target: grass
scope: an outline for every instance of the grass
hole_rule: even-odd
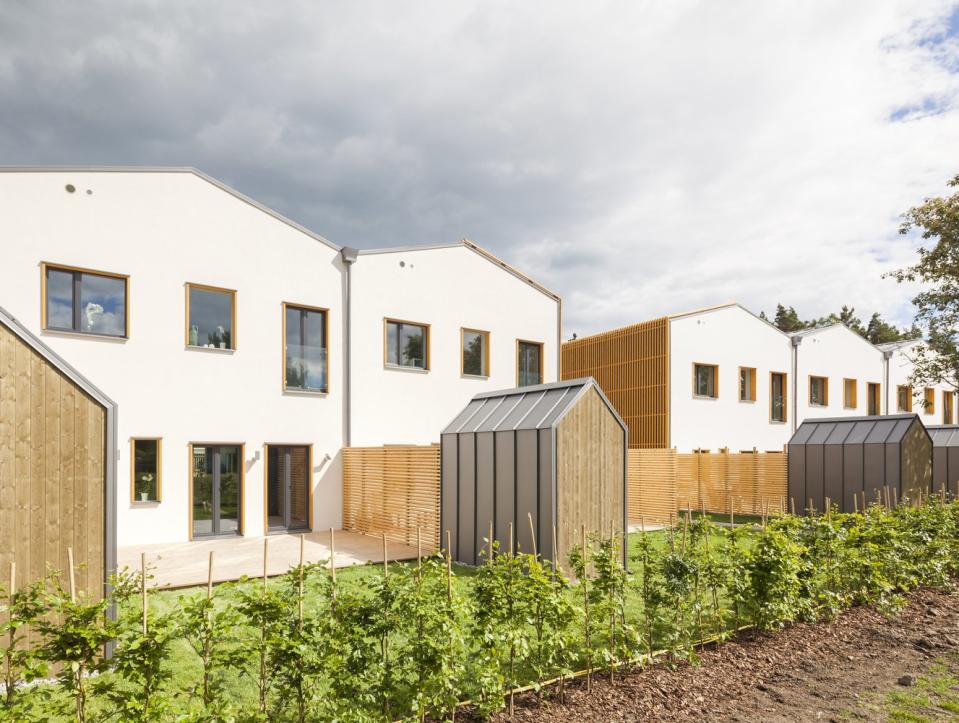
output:
[[[917,678],[913,686],[880,693],[866,701],[865,708],[870,716],[880,717],[893,723],[924,723],[936,721],[951,721],[959,719],[959,655],[954,653],[936,659],[928,671]],[[858,717],[854,713],[850,713],[850,717]]]

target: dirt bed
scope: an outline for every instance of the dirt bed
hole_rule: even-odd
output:
[[[938,695],[930,692],[934,686],[942,689],[950,702],[959,698],[959,594],[923,591],[912,595],[906,608],[891,619],[864,607],[846,612],[832,622],[815,625],[797,624],[775,634],[746,633],[737,640],[702,652],[700,665],[668,669],[664,665],[617,676],[616,685],[610,686],[606,674],[594,676],[591,692],[587,693],[584,679],[567,685],[565,705],[555,700],[538,701],[531,693],[517,696],[514,721],[734,721],[901,720],[897,706],[904,699],[912,701],[906,720],[955,720],[959,718]],[[508,720],[504,711],[496,720]],[[938,677],[930,683],[933,671]]]

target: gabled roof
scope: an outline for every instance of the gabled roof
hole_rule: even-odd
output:
[[[873,344],[867,339],[860,334],[841,322],[834,322],[829,324],[809,328],[791,332],[790,336],[795,338],[802,339],[823,332],[839,328],[850,334],[863,343],[878,351],[882,351],[882,349]]]
[[[194,175],[244,202],[336,251],[340,251],[340,246],[242,193],[222,182],[193,167],[100,166],[92,165],[90,166],[0,166],[0,172],[7,173],[82,173],[181,173]]]
[[[626,429],[625,424],[593,378],[587,377],[578,379],[525,387],[521,387],[477,394],[441,433],[447,434],[546,429],[554,428],[589,389],[595,389],[622,428]]]
[[[921,337],[916,338],[891,342],[887,342],[875,345],[879,349],[885,351],[893,351],[910,346],[923,341]]]
[[[556,293],[521,272],[486,249],[467,238],[456,242],[442,244],[412,245],[367,249],[363,249],[358,252],[360,256],[396,253],[405,253],[443,249],[465,247],[469,249],[553,299],[560,302],[561,297]]]
[[[901,442],[909,430],[917,423],[926,432],[917,414],[899,414],[883,416],[866,416],[805,419],[788,442],[789,446],[800,445],[821,445],[884,444]]]
[[[928,426],[927,430],[932,438],[934,447],[946,447],[959,448],[959,425],[942,425],[938,426]]]

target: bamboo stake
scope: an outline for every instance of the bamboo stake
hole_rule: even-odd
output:
[[[421,528],[418,524],[416,529],[417,537],[417,577],[420,578],[422,571],[422,553],[421,532]]]
[[[790,505],[791,513],[794,517],[796,514],[795,501],[795,497],[790,497]]]
[[[262,585],[264,591],[266,591],[267,587],[268,552],[268,546],[269,538],[264,536],[263,557]]]
[[[213,569],[214,551],[211,549],[209,553],[208,564],[207,598],[208,600],[212,598],[213,575]]]
[[[336,577],[335,554],[335,547],[334,528],[330,527],[330,567],[332,588],[331,589],[331,598],[334,603],[336,600]]]
[[[493,523],[490,519],[489,526],[489,540],[487,552],[487,563],[491,564],[493,560]]]
[[[858,496],[855,492],[853,495],[854,508],[854,512],[858,514],[859,510],[858,505]]]
[[[10,581],[8,593],[8,603],[11,611],[13,607],[16,590],[16,565],[15,561],[11,561],[10,566]],[[11,660],[8,658],[6,662],[6,667],[5,671],[7,688],[5,692],[8,703],[12,701],[14,693],[12,682]],[[13,652],[15,647],[15,629],[11,625],[9,632],[8,651]]]
[[[73,548],[68,546],[67,550],[68,554],[69,574],[69,590],[72,604],[76,602],[76,587],[75,578],[74,559]]]
[[[451,618],[450,630],[449,649],[451,665],[455,667],[453,631],[454,627],[452,619],[454,615],[453,604],[452,562],[451,532],[447,529],[446,533],[447,541],[446,568],[447,566],[447,592]],[[456,707],[454,704],[451,715],[451,720],[455,723],[456,715]]]
[[[895,487],[893,487],[892,490],[893,504],[893,508],[898,507],[898,489]]]
[[[387,540],[385,532],[382,532],[383,568],[384,578],[388,577],[389,572],[388,567],[388,557]]]
[[[555,582],[559,563],[557,544],[557,533],[556,526],[555,523],[552,527],[553,534],[552,537],[552,573],[553,579]],[[566,678],[565,674],[561,674],[559,682],[560,694],[560,701],[565,704],[565,682]]]
[[[511,638],[509,660],[509,664],[510,690],[508,700],[508,711],[510,720],[512,720],[514,715],[514,688],[515,684],[514,673],[515,651],[515,643]],[[512,560],[514,553],[514,537],[512,520],[508,524],[509,551],[508,556],[510,563],[510,584],[512,579],[512,570],[513,572]],[[510,603],[510,608],[512,608],[512,586],[511,583],[508,588],[507,598]]]
[[[808,500],[808,513],[809,515],[814,517],[815,515],[815,510],[814,506],[813,499],[811,496]]]
[[[141,552],[141,587],[142,609],[142,631],[143,635],[146,635],[148,631],[148,624],[147,620],[148,614],[148,600],[146,588],[146,556],[145,552]]]
[[[587,536],[585,525],[581,525],[583,564],[583,578],[580,582],[583,588],[585,631],[585,642],[587,658],[587,671],[586,676],[587,688],[587,692],[591,691],[592,664],[591,643],[589,624],[588,570],[587,571],[588,558]]]
[[[389,625],[385,624],[382,642],[382,657],[384,672],[388,674],[389,670]],[[385,532],[382,532],[382,539],[383,565],[384,585],[389,575],[387,538]],[[391,720],[390,711],[390,703],[389,696],[385,694],[383,704],[386,720]],[[384,610],[384,617],[389,615],[388,608]]]
[[[531,512],[528,512],[528,518],[530,530],[531,531],[532,549],[534,558],[538,556],[536,540],[536,533],[532,517]]]
[[[300,625],[302,625],[304,616],[304,569],[305,557],[304,553],[305,541],[305,534],[300,534],[299,561],[298,600],[298,617]]]

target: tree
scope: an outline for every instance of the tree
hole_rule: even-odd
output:
[[[912,208],[904,214],[900,232],[903,236],[918,231],[924,240],[935,242],[931,248],[922,247],[918,249],[919,260],[913,265],[888,274],[899,282],[919,282],[925,286],[913,300],[916,311],[916,322],[928,330],[925,347],[918,347],[913,359],[914,370],[910,381],[917,387],[943,383],[959,390],[959,191],[949,196],[929,198],[922,204]],[[959,188],[959,174],[947,183],[950,188]]]
[[[777,327],[781,330],[787,333],[807,328],[807,324],[800,319],[795,309],[791,306],[787,308],[780,303],[777,307],[773,323]]]

